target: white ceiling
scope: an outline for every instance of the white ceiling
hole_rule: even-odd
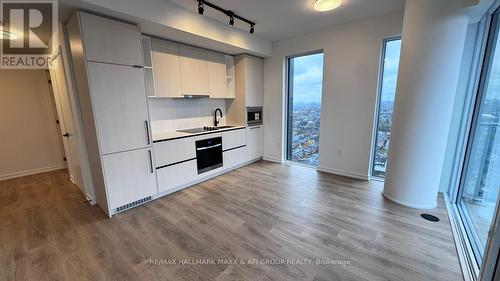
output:
[[[210,2],[229,10],[233,11],[239,15],[256,22],[256,35],[272,41],[276,41],[317,30],[323,29],[329,27],[395,11],[403,11],[405,0],[342,0],[342,4],[338,9],[327,12],[317,12],[312,8],[314,0],[207,0]],[[177,5],[197,13],[197,0],[167,0]],[[228,23],[228,18],[221,13],[210,8],[206,7],[204,16],[208,16],[225,23]],[[249,25],[236,20],[236,27],[249,31]]]

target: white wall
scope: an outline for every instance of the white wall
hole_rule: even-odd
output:
[[[285,66],[285,57],[293,55],[320,50],[324,50],[324,68],[320,147],[320,170],[367,179],[369,174],[374,115],[376,104],[381,49],[383,38],[401,34],[403,18],[403,12],[396,12],[344,25],[273,43],[273,56],[265,60],[265,105],[264,109],[265,137],[265,158],[271,160],[283,160],[283,118]]]
[[[52,104],[46,73],[41,70],[0,70],[0,130],[1,134],[0,145],[0,180],[21,175],[63,168],[64,164],[60,143],[58,136],[59,132],[55,122],[56,118]]]

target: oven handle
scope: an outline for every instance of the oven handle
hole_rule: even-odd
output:
[[[222,144],[216,144],[216,145],[205,147],[198,148],[195,150],[200,151],[201,151],[214,148],[222,146]]]

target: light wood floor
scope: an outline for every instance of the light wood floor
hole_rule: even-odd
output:
[[[378,182],[369,183],[320,173],[308,168],[283,165],[261,161],[108,219],[98,207],[89,206],[76,187],[68,181],[66,171],[53,172],[0,182],[0,280],[267,280],[453,280],[462,280],[459,265],[443,201],[439,198],[439,207],[431,212],[443,219],[438,223],[427,222],[419,217],[420,212],[402,207],[384,200],[381,195],[382,184]],[[188,259],[199,262],[214,258],[216,264],[194,265],[179,264],[179,259]],[[285,259],[303,259],[312,258],[311,264],[295,265]],[[349,265],[316,264],[316,259],[329,262],[340,260]],[[266,258],[277,264],[266,264]],[[253,264],[242,264],[239,260],[248,261]]]

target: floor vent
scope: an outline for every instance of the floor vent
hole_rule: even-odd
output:
[[[134,207],[145,203],[152,200],[152,198],[153,197],[149,196],[148,197],[138,200],[116,208],[116,211],[117,213]]]
[[[421,213],[421,217],[429,221],[434,222],[439,222],[440,220],[439,218],[435,216],[430,214],[424,214],[426,213],[422,214]]]

